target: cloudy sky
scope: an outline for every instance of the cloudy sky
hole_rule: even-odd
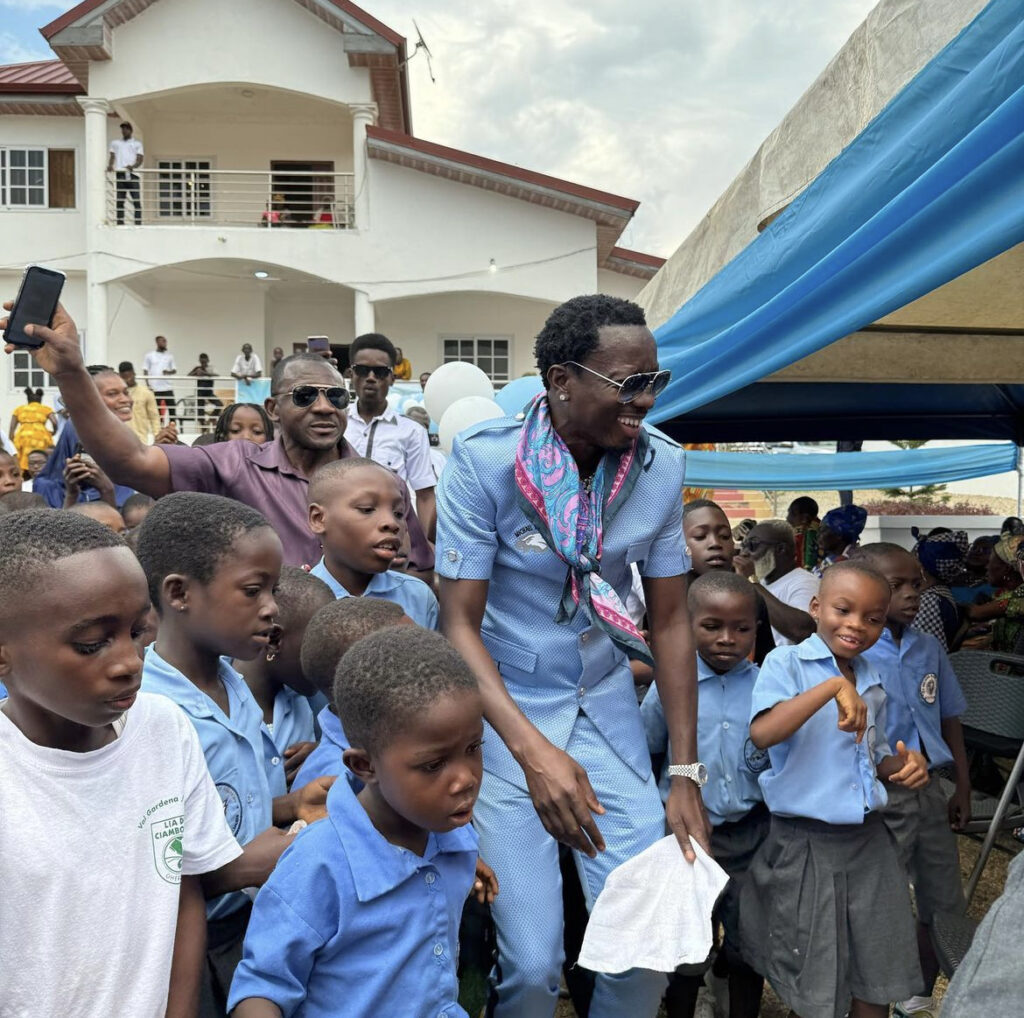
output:
[[[432,52],[436,84],[431,84],[422,54],[410,63],[416,135],[641,200],[641,209],[619,243],[663,256],[671,254],[871,9],[876,0],[630,0],[489,0],[471,5],[462,0],[362,0],[364,9],[415,42],[414,16]],[[0,63],[52,58],[37,29],[74,4],[44,0],[0,0]]]

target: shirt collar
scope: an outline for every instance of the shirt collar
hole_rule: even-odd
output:
[[[362,418],[358,411],[357,404],[353,409],[352,417],[357,420],[365,429],[377,422],[383,422],[389,424],[397,424],[398,415],[396,410],[390,406],[386,406],[384,411],[367,422]]]
[[[833,653],[818,634],[815,633],[796,646],[796,656],[801,659],[809,661],[830,661],[835,668],[835,675],[840,674],[837,662]],[[856,684],[858,692],[879,681],[874,669],[861,653],[852,660],[852,667],[857,680]]]
[[[429,832],[425,850],[422,857],[391,844],[378,832],[346,780],[339,780],[332,785],[327,798],[328,816],[344,849],[358,900],[367,902],[391,892],[416,873],[420,867],[444,852],[476,852],[476,837],[469,825],[444,833]]]
[[[379,595],[396,589],[402,582],[398,574],[390,570],[385,570],[384,572],[372,575],[363,595]],[[321,579],[330,587],[336,598],[354,596],[329,572],[323,556],[318,563],[310,570],[311,574]]]
[[[698,653],[697,658],[697,676],[698,682],[713,678],[724,678],[728,676],[736,677],[743,673],[753,666],[749,660],[743,659],[730,669],[723,673],[718,673],[713,670],[702,657]]]
[[[302,481],[308,480],[299,473],[289,459],[284,448],[283,436],[278,434],[273,441],[253,446],[253,451],[245,450],[248,454],[246,458],[262,469],[274,471],[283,474],[297,477]],[[358,454],[350,444],[343,437],[337,445],[341,459],[356,457]]]
[[[327,705],[319,713],[317,719],[322,735],[343,750],[350,747],[339,717]]]
[[[193,717],[215,717],[215,706],[212,700],[182,673],[158,654],[153,644],[145,649],[144,668],[145,685],[148,691],[162,694],[171,698]],[[242,676],[229,664],[228,659],[222,657],[219,663],[218,674],[228,691],[229,697],[239,701],[243,699],[243,690],[247,690]],[[216,714],[223,713],[217,710]]]

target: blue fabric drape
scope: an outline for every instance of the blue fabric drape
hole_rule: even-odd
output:
[[[865,326],[1021,242],[1024,238],[1024,8],[1021,0],[993,0],[949,45],[932,59],[791,205],[656,332],[662,366],[673,369],[673,380],[649,417],[655,422],[668,420],[753,382]]]
[[[686,454],[686,484],[691,487],[736,488],[751,490],[860,490],[947,482],[1017,470],[1018,449],[1014,442],[931,449],[925,448],[849,454],[737,453],[689,450]]]

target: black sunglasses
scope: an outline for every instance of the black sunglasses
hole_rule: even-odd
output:
[[[365,378],[372,374],[377,380],[384,380],[391,376],[392,372],[392,368],[384,366],[373,366],[360,364],[352,366],[353,373],[358,377]]]
[[[330,405],[337,409],[345,409],[351,400],[347,389],[339,386],[298,385],[291,390],[276,394],[277,399],[288,395],[297,408],[308,408],[314,404],[322,392]]]
[[[619,389],[617,398],[619,403],[626,404],[632,402],[646,390],[650,390],[652,398],[656,399],[665,389],[671,378],[671,371],[665,370],[632,374],[628,376],[621,382],[612,379],[584,365],[574,361],[569,361],[565,363],[575,366],[596,376]]]

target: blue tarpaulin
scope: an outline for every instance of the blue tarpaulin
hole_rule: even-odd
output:
[[[690,450],[686,452],[686,484],[691,487],[734,488],[749,490],[856,490],[926,485],[1013,471],[1017,469],[1018,450],[1014,442],[929,449],[925,448],[849,454],[740,453]]]
[[[656,331],[661,365],[673,370],[673,379],[650,416],[654,422],[668,421],[756,381],[864,327],[1024,240],[1024,4],[1019,0],[994,0],[911,80],[788,208]]]

